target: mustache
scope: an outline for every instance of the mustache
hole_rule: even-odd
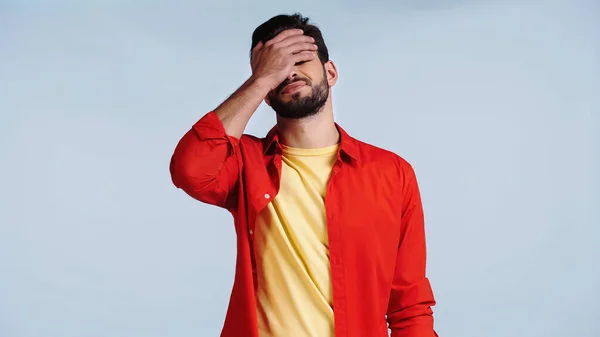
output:
[[[307,79],[298,78],[291,80],[287,79],[280,84],[277,88],[277,91],[278,93],[282,91],[287,85],[298,82],[303,82],[307,85],[310,85],[310,83]]]

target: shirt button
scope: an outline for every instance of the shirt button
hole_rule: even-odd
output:
[[[270,198],[270,194],[266,193],[265,192],[264,197],[265,199],[269,199]]]
[[[251,228],[249,231],[250,236],[251,235],[253,235],[253,231]]]

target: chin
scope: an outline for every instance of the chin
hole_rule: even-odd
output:
[[[285,102],[286,101],[290,101],[299,99],[308,95],[308,93],[307,93],[302,90],[291,93],[287,93],[280,95],[280,100]]]

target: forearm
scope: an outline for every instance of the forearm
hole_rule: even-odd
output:
[[[437,337],[434,327],[434,321],[432,307],[436,304],[432,294],[430,284],[426,278],[424,281],[414,285],[411,289],[396,289],[404,298],[404,300],[398,298],[391,304],[398,311],[391,311],[388,315],[388,320],[391,331],[391,337]]]
[[[390,337],[438,337],[437,332],[433,328],[433,323],[427,325],[421,324],[423,325],[417,325],[406,328],[401,330],[399,329],[395,329],[391,330],[391,334]]]
[[[217,116],[220,120],[227,134],[238,139],[241,137],[251,117],[269,92],[269,87],[259,78],[251,77],[241,86],[226,100],[214,110]]]

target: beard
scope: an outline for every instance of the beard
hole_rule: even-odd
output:
[[[316,85],[311,85],[311,92],[303,97],[301,92],[296,92],[291,96],[290,100],[285,102],[280,99],[279,94],[283,88],[289,84],[300,81],[304,81],[306,85],[310,85],[309,82],[302,79],[295,79],[290,81],[286,80],[279,86],[277,88],[274,94],[269,94],[269,100],[272,108],[280,117],[290,119],[300,119],[315,115],[321,112],[329,96],[329,87],[325,73],[322,81]]]

